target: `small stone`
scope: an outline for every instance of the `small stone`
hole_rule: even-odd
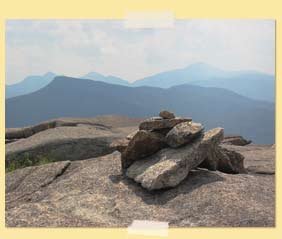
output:
[[[169,146],[173,148],[176,148],[186,144],[190,142],[201,134],[204,128],[201,123],[199,123],[184,122],[179,124],[174,127],[167,133],[166,137],[166,141]]]
[[[175,115],[171,112],[164,110],[160,112],[159,115],[161,117],[164,119],[171,119],[175,118]]]
[[[151,118],[144,121],[139,125],[139,129],[142,130],[159,130],[163,129],[172,128],[176,125],[183,122],[190,122],[193,120],[190,118],[179,118],[167,119],[157,118],[157,120],[154,116],[154,118]]]

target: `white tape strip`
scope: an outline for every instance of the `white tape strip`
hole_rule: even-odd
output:
[[[128,234],[143,235],[150,236],[154,236],[167,237],[168,235],[168,222],[151,221],[143,220],[134,220],[132,224],[128,227]]]
[[[174,17],[173,13],[169,12],[130,12],[126,14],[126,15],[124,23],[125,28],[134,28],[136,29],[141,28],[172,28],[174,25]]]

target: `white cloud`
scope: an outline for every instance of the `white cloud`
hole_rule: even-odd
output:
[[[7,83],[9,84],[20,81],[28,75],[37,74],[43,74],[48,71],[52,71],[56,73],[74,76],[80,76],[91,71],[118,76],[131,81],[162,71],[183,67],[198,61],[209,63],[221,68],[234,70],[245,69],[253,69],[274,74],[275,60],[275,22],[270,20],[177,20],[173,29],[124,29],[122,21],[101,20],[11,20],[6,23],[6,59],[7,65],[6,69]]]

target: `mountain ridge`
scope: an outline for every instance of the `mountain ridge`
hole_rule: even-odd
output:
[[[5,97],[8,98],[16,97],[17,96],[27,94],[33,92],[42,88],[50,83],[56,75],[56,74],[52,72],[48,72],[42,75],[34,75],[25,77],[24,80],[14,84],[8,85],[5,86]]]
[[[133,87],[142,86],[147,86],[165,88],[177,85],[190,84],[201,86],[224,88],[235,92],[241,95],[258,100],[273,102],[275,101],[275,96],[274,92],[275,88],[275,83],[274,76],[272,75],[252,70],[227,71],[202,62],[187,65],[186,67],[162,72],[137,80],[131,83],[119,77],[108,75],[106,76],[96,72],[90,72],[78,78],[88,79],[105,82],[106,83],[127,86]],[[29,85],[34,84],[34,87],[28,86],[26,79],[16,84],[6,86],[6,98],[10,98],[14,96],[30,93],[40,89],[50,83],[52,79],[47,79],[44,84],[39,82],[45,81],[40,78],[26,77],[34,80]],[[16,88],[23,88],[19,93]],[[46,74],[40,77],[44,78]],[[17,93],[13,93],[14,90]]]
[[[185,85],[177,86],[166,89],[150,87],[130,87],[83,79],[59,76],[45,87],[35,92],[26,95],[8,99],[6,101],[6,127],[19,127],[33,124],[53,118],[66,117],[91,117],[110,114],[123,115],[130,117],[141,117],[154,116],[154,112],[158,112],[162,109],[168,109],[183,117],[192,117],[195,121],[203,122],[207,129],[214,127],[221,126],[225,128],[227,134],[236,134],[241,135],[258,143],[274,143],[274,105],[268,102],[258,101],[241,96],[233,92],[224,89],[203,87],[192,85]]]
[[[196,63],[186,67],[173,70],[167,71],[152,75],[136,81],[132,84],[135,86],[140,86],[145,85],[166,88],[176,85],[189,84],[204,86],[224,88],[254,99],[275,102],[275,79],[272,75],[252,70],[234,71],[230,71],[222,70],[216,67],[214,67],[205,63]]]

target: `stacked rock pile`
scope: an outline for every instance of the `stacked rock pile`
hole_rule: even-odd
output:
[[[224,137],[224,132],[223,128],[215,128],[205,132],[202,124],[193,122],[191,118],[184,118],[176,117],[173,113],[166,111],[161,111],[158,117],[152,117],[140,123],[138,130],[128,135],[126,139],[115,142],[111,145],[121,152],[121,164],[123,172],[126,176],[141,184],[142,187],[151,190],[174,187],[187,177],[189,171],[198,167],[202,167],[211,170],[218,170],[227,173],[243,173],[245,170],[243,165],[244,157],[240,154],[234,151],[227,150],[219,145]]]

